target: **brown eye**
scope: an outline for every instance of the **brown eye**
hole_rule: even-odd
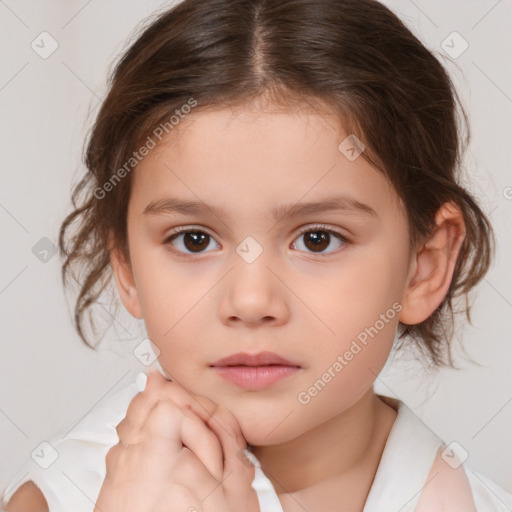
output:
[[[183,230],[180,232],[172,235],[166,239],[164,243],[172,245],[174,249],[180,253],[187,254],[195,254],[210,251],[205,251],[211,244],[213,238],[207,233],[197,230]]]
[[[317,228],[313,227],[301,232],[297,240],[304,242],[301,243],[294,243],[294,248],[308,252],[320,254],[328,254],[334,252],[349,241],[341,234],[325,228]],[[325,252],[325,250],[332,246],[332,250]]]

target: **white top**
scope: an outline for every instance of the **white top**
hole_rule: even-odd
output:
[[[38,486],[48,502],[50,512],[92,512],[106,473],[105,457],[108,450],[119,442],[116,427],[126,415],[128,405],[140,389],[137,384],[145,376],[139,374],[134,382],[94,408],[68,433],[63,430],[38,446],[26,463],[11,480],[3,492],[1,506],[6,505],[18,487],[30,479]],[[387,440],[378,469],[362,512],[382,512],[382,505],[386,503],[386,510],[413,512],[417,505],[439,447],[445,444],[402,402],[395,400],[398,407],[398,414]],[[512,495],[485,477],[463,464],[470,485],[477,512],[512,512]],[[258,461],[252,452],[246,451],[247,455],[255,465],[255,477],[252,484],[257,493],[262,512],[283,512],[279,499],[270,481],[263,472]],[[459,446],[452,443],[446,450],[448,464]],[[394,399],[380,395],[387,402]]]

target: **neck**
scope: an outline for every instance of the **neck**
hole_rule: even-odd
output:
[[[334,477],[347,483],[351,479],[361,479],[361,475],[370,475],[369,485],[371,485],[383,449],[397,412],[379,399],[371,387],[356,403],[346,410],[298,437],[283,444],[268,446],[255,446],[251,449],[260,462],[262,469],[271,481],[278,495],[302,490]]]

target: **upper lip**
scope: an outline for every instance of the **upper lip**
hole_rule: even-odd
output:
[[[211,366],[236,366],[240,365],[251,366],[282,365],[301,367],[299,365],[271,352],[266,351],[255,354],[243,353],[236,353],[223,358],[211,364]]]

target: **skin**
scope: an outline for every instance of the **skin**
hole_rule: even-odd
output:
[[[349,134],[332,118],[308,109],[288,111],[262,106],[199,112],[189,115],[160,145],[141,161],[133,173],[132,191],[127,215],[130,262],[112,246],[112,267],[121,299],[131,315],[144,320],[149,338],[159,350],[159,363],[169,378],[194,395],[203,396],[229,410],[237,420],[246,441],[252,445],[286,512],[323,506],[325,510],[362,510],[397,411],[374,395],[373,384],[390,352],[399,320],[412,325],[427,319],[447,294],[465,228],[458,208],[448,203],[437,212],[435,232],[411,252],[406,216],[396,192],[382,174],[361,157],[351,162],[337,147]],[[254,353],[270,350],[302,366],[299,371],[264,390],[248,391],[220,378],[209,365],[220,358],[242,351]],[[348,195],[371,207],[377,215],[333,212],[271,218],[272,207],[321,200],[336,193]],[[318,380],[366,327],[373,326],[397,302],[402,309],[306,404],[296,398]],[[149,203],[171,196],[225,208],[226,220],[213,214],[143,213]],[[333,234],[319,254],[298,229],[311,226],[310,233],[318,222],[348,238],[349,243],[340,242]],[[184,243],[184,234],[165,242],[179,225],[208,233],[202,252],[192,252]],[[247,263],[235,250],[250,235],[264,251],[253,263]]]
[[[47,502],[40,490],[32,481],[28,481],[19,488],[12,497],[5,509],[6,512],[20,512],[28,510],[32,510],[36,512],[49,512],[49,510]]]

